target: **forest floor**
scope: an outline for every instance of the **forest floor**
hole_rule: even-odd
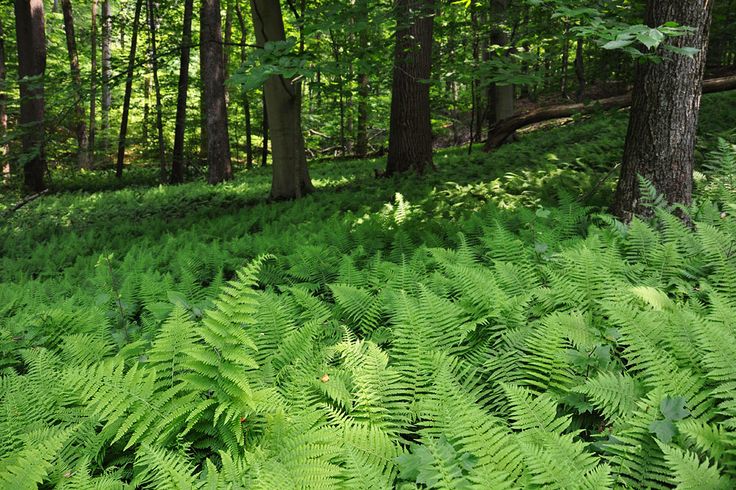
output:
[[[677,427],[696,442],[672,439],[667,412],[655,440],[640,408],[679,396],[694,420],[718,431],[736,421],[736,414],[716,410],[725,367],[718,364],[719,349],[736,345],[734,338],[716,342],[718,319],[736,312],[736,264],[730,249],[736,242],[736,226],[729,216],[736,208],[730,169],[736,171],[736,151],[718,137],[734,142],[736,92],[705,96],[699,127],[696,232],[685,229],[662,208],[653,222],[637,222],[627,229],[605,214],[616,178],[603,179],[620,160],[627,112],[606,113],[521,135],[520,140],[488,154],[456,147],[435,153],[436,172],[384,179],[372,176],[385,160],[321,162],[309,167],[317,192],[297,202],[268,203],[270,168],[239,172],[235,180],[215,188],[198,182],[177,186],[138,185],[116,190],[114,177],[102,172],[56,178],[54,191],[9,214],[0,206],[0,369],[3,378],[0,400],[8,409],[0,414],[0,483],[9,483],[23,463],[21,456],[43,442],[50,455],[38,478],[53,484],[68,470],[92,480],[108,469],[110,478],[155,482],[166,460],[195,480],[207,457],[223,462],[244,445],[263,471],[298,454],[279,453],[285,446],[269,435],[280,419],[264,415],[284,412],[306,434],[341,428],[333,455],[311,454],[304,478],[346,481],[375,477],[377,487],[420,482],[436,469],[424,452],[457,456],[454,487],[521,481],[549,484],[538,453],[564,443],[578,465],[565,477],[605,487],[620,479],[636,487],[679,483],[689,476],[680,470],[692,450],[719,469],[703,473],[721,484],[733,477],[735,440],[716,450],[698,442],[697,423]],[[203,393],[190,375],[205,365],[175,364],[176,348],[201,361],[207,348],[223,352],[215,337],[241,341],[243,334],[258,348],[240,368],[252,387],[246,389],[223,373]],[[529,436],[522,405],[533,399],[551,418],[574,427],[564,434],[549,424],[551,442]],[[115,380],[136,396],[114,402],[101,394],[114,373],[100,374],[117,361],[159,380],[150,386],[132,375]],[[163,378],[187,393],[180,401],[216,398],[220,406],[169,407],[172,397],[159,392]],[[380,441],[381,463],[351,454],[360,424],[372,432],[364,444]],[[472,434],[497,423],[515,430],[486,445],[471,441]],[[506,467],[494,459],[494,444],[517,448],[518,467]],[[618,434],[626,449],[593,447],[601,427]],[[253,285],[255,303],[241,311],[228,295]],[[602,382],[621,382],[621,398],[607,400]],[[250,415],[234,415],[245,410],[257,420],[245,441],[240,426]],[[239,360],[226,356],[211,368],[226,370]],[[670,465],[667,476],[646,473],[655,464]],[[236,272],[265,254],[274,255],[241,274]],[[437,370],[437,379],[426,379],[418,366]],[[648,320],[655,339],[635,329]],[[275,478],[301,478],[290,471],[268,475]],[[139,416],[150,406],[162,420]],[[141,443],[146,424],[160,424]],[[464,379],[466,368],[482,373],[474,380]],[[458,407],[455,414],[436,412],[439,406]],[[661,330],[662,324],[700,330]],[[192,421],[174,414],[191,409]],[[76,423],[66,417],[73,405]],[[667,381],[664,372],[680,375]]]

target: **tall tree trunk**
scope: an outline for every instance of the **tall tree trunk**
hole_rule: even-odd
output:
[[[46,50],[45,27],[43,0],[16,0],[14,7],[18,56],[18,70],[20,82],[20,124],[23,129],[22,136],[24,179],[24,185],[27,191],[39,192],[45,189],[44,176],[46,171],[44,117],[45,108],[43,79],[46,62]]]
[[[156,110],[157,144],[160,169],[159,177],[161,182],[165,182],[167,174],[165,149],[163,131],[163,120],[161,94],[158,72],[158,61],[156,35],[157,26],[153,0],[147,0],[147,12],[151,46],[151,62],[153,74]]]
[[[130,100],[132,92],[133,73],[135,64],[138,33],[141,9],[143,0],[136,0],[132,36],[128,62],[125,92],[123,104],[123,110],[118,145],[116,168],[116,178],[122,178],[123,166],[125,154],[127,132],[130,104]]]
[[[363,72],[358,74],[358,87],[357,124],[356,147],[356,155],[359,157],[365,157],[368,152],[368,130],[369,108],[369,97],[370,93],[369,78],[367,73]]]
[[[568,95],[567,90],[568,80],[569,50],[569,23],[570,22],[566,21],[564,27],[564,32],[562,50],[561,82],[560,83],[561,95],[566,98]]]
[[[432,136],[429,93],[430,89],[428,81],[431,74],[431,69],[434,16],[434,0],[397,0],[397,27],[394,60],[388,153],[386,174],[390,175],[413,170],[420,174],[432,166]]]
[[[205,31],[205,24],[200,18],[199,27],[200,25],[199,36],[199,66],[200,70],[199,83],[200,97],[199,101],[200,131],[200,160],[203,164],[207,162],[207,123],[204,88],[204,75],[205,77],[204,65],[205,49],[204,40],[206,36]]]
[[[5,41],[2,21],[0,21],[0,162],[3,166],[2,171],[4,181],[7,181],[11,175],[11,171],[10,162],[5,158],[8,158],[9,150],[7,143],[2,143],[7,133],[7,96],[5,92],[7,89],[6,82],[7,74],[5,59]]]
[[[494,123],[513,116],[515,111],[514,102],[515,89],[513,84],[494,84],[492,88],[493,120]],[[491,44],[498,45],[504,47],[508,47],[509,41],[508,33],[501,27],[502,21],[506,16],[509,3],[510,0],[491,0],[491,11],[494,22],[494,27],[491,32]]]
[[[111,0],[103,0],[102,9],[102,96],[101,104],[102,106],[102,117],[103,147],[106,160],[109,152],[110,132],[110,112],[112,101],[111,87],[110,84],[112,75],[111,54],[112,30]]]
[[[339,115],[340,124],[339,127],[340,152],[341,156],[345,157],[346,151],[345,107],[344,86],[344,78],[342,74],[342,70],[339,67],[341,61],[340,56],[340,50],[337,39],[335,38],[334,31],[330,30],[330,38],[332,46],[333,58],[338,69],[337,77],[338,89]]]
[[[89,139],[88,141],[90,162],[94,161],[95,144],[96,134],[97,74],[97,27],[98,5],[98,0],[92,0],[91,11],[91,33],[90,37],[91,59],[90,92],[89,127]]]
[[[224,35],[224,44],[223,48],[224,62],[224,77],[226,81],[230,76],[230,57],[232,41],[233,13],[232,4],[233,0],[225,0],[226,6],[225,28]],[[229,109],[230,99],[230,92],[229,87],[225,84],[225,90],[226,104]]]
[[[192,36],[193,0],[185,0],[184,8],[183,29],[181,44],[179,80],[178,83],[177,106],[175,126],[175,134],[170,182],[173,184],[182,183],[184,179],[184,150],[186,127],[186,120],[187,98],[189,83],[190,48]]]
[[[669,202],[687,205],[691,203],[694,148],[713,1],[685,2],[674,0],[648,0],[647,6],[646,23],[653,27],[672,21],[696,29],[688,35],[672,39],[676,47],[694,47],[700,51],[692,57],[680,55],[668,55],[663,49],[658,52],[666,58],[660,63],[644,63],[637,66],[635,85],[621,173],[612,210],[618,217],[629,222],[634,214],[646,214],[652,211],[642,206],[639,190],[638,176],[642,176],[654,185],[655,189]]]
[[[220,0],[203,0],[200,20],[203,24],[202,50],[204,55],[202,61],[205,103],[207,116],[207,154],[209,170],[208,183],[215,184],[232,178],[228,131],[227,110],[225,98],[225,79],[220,7]]]
[[[78,147],[78,164],[80,168],[88,168],[88,136],[86,118],[83,105],[82,88],[80,68],[76,43],[71,0],[61,0],[62,9],[64,21],[64,26],[67,48],[74,91],[75,117],[74,125]]]
[[[269,127],[267,105],[266,100],[265,91],[262,96],[262,144],[261,167],[267,167],[269,137]]]
[[[248,92],[243,86],[242,91],[242,100],[245,119],[246,147],[246,169],[253,169],[252,127],[251,119],[250,102]],[[246,50],[247,36],[246,23],[239,0],[238,0],[235,7],[239,25],[241,37],[240,56],[241,65],[245,63],[246,59]]]
[[[147,73],[144,77],[144,95],[143,122],[143,146],[145,151],[147,152],[149,148],[149,129],[150,125],[149,123],[150,117],[151,79]]]
[[[308,173],[304,140],[301,125],[301,82],[275,75],[268,78],[264,85],[268,123],[271,132],[273,172],[271,192],[271,199],[293,199],[301,197],[314,190]],[[282,41],[286,39],[280,2],[276,0],[250,0],[257,44],[263,47],[267,42]]]
[[[576,76],[578,84],[576,95],[576,99],[578,102],[582,102],[585,96],[586,83],[584,65],[584,42],[582,38],[577,38],[576,57],[574,63]]]

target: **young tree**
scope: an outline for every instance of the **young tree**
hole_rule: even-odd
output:
[[[5,93],[6,87],[6,73],[4,33],[2,22],[0,20],[0,162],[4,162],[2,171],[4,181],[10,177],[11,170],[9,162],[4,161],[8,154],[8,145],[3,142],[7,132],[7,97]]]
[[[165,182],[167,174],[163,129],[163,111],[162,107],[158,68],[158,61],[156,37],[156,33],[157,27],[153,0],[147,0],[147,13],[149,28],[150,43],[151,49],[150,54],[153,76],[156,110],[157,144],[159,156],[160,173],[159,177],[161,182]]]
[[[301,197],[313,190],[307,167],[305,148],[301,125],[301,82],[280,75],[271,75],[264,84],[264,94],[272,143],[273,171],[271,199],[293,199]],[[281,7],[279,0],[251,0],[251,8],[257,44],[263,47],[266,43],[282,41],[286,39]]]
[[[170,183],[174,184],[183,182],[184,178],[184,148],[186,124],[186,106],[189,83],[190,46],[192,35],[193,0],[185,0],[184,6],[183,29],[181,44],[180,65],[177,100],[177,108],[175,124],[175,135]]]
[[[246,168],[251,169],[253,167],[252,127],[251,118],[250,101],[248,91],[244,86],[242,89],[242,101],[245,120],[246,146]],[[246,51],[247,35],[245,18],[239,1],[237,1],[235,7],[239,25],[241,37],[240,56],[240,61],[242,65],[246,62]]]
[[[43,0],[16,0],[14,5],[18,59],[18,70],[20,82],[20,124],[22,128],[22,136],[24,179],[24,186],[28,191],[39,192],[45,189],[44,176],[46,171],[44,119],[45,106],[43,78],[46,64],[46,47],[44,9]]]
[[[133,73],[135,64],[138,32],[142,5],[143,0],[136,0],[133,26],[132,27],[132,36],[128,62],[125,91],[119,138],[118,141],[118,149],[116,167],[116,178],[122,178],[123,166],[125,154],[127,131],[131,97],[132,91]]]
[[[102,9],[102,97],[101,101],[102,111],[102,116],[103,146],[106,156],[109,149],[109,142],[110,122],[109,117],[112,100],[110,82],[112,74],[111,55],[112,22],[111,7],[111,0],[103,0]]]
[[[91,11],[91,32],[90,36],[91,58],[90,95],[89,126],[89,136],[88,143],[90,160],[94,160],[94,155],[96,132],[97,72],[97,22],[98,0],[92,0]]]
[[[80,168],[88,168],[88,147],[89,139],[87,128],[85,112],[83,106],[82,87],[79,61],[76,43],[73,14],[71,0],[61,0],[61,4],[64,22],[64,26],[67,48],[74,91],[73,97],[75,109],[75,119],[74,123],[78,147],[78,163]]]
[[[201,61],[203,74],[204,95],[207,123],[207,155],[209,170],[208,183],[215,184],[232,178],[229,143],[227,112],[225,97],[225,78],[221,23],[220,0],[203,0],[200,19],[203,36],[201,40],[203,57]]]
[[[629,222],[633,215],[647,212],[640,200],[638,175],[646,178],[669,203],[691,204],[694,148],[713,1],[687,2],[672,0],[647,0],[646,23],[652,28],[672,21],[695,29],[690,34],[673,39],[674,46],[695,48],[699,51],[692,56],[668,53],[661,49],[657,52],[664,57],[661,63],[642,63],[637,66],[634,91],[621,173],[612,210],[617,216]]]
[[[432,135],[429,94],[430,90],[429,81],[431,70],[434,12],[434,0],[397,0],[397,27],[393,74],[388,156],[386,174],[390,175],[411,170],[421,173],[432,166]]]

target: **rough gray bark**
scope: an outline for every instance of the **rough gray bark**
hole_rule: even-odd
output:
[[[185,0],[184,8],[183,29],[181,44],[180,63],[180,67],[178,83],[177,108],[175,123],[175,133],[171,173],[170,180],[171,184],[182,183],[184,179],[184,149],[186,125],[186,106],[189,83],[190,48],[192,36],[193,0]]]
[[[159,178],[161,182],[165,182],[167,174],[165,149],[163,131],[163,112],[161,98],[161,93],[158,72],[158,59],[157,52],[156,31],[157,27],[153,0],[147,0],[147,11],[151,49],[151,61],[153,76],[156,110],[157,145],[160,169]]]
[[[262,96],[262,134],[261,163],[261,167],[265,167],[267,166],[269,138],[269,131],[268,114],[265,93]]]
[[[273,176],[270,197],[275,200],[299,198],[314,190],[308,172],[305,147],[301,124],[301,83],[275,74],[264,83],[264,92],[272,145]],[[285,40],[285,32],[280,2],[276,0],[250,0],[257,44],[262,47],[268,42]]]
[[[388,156],[386,174],[390,175],[411,170],[421,173],[432,167],[432,137],[429,93],[430,89],[428,81],[431,75],[432,45],[434,18],[434,0],[397,0],[397,27],[393,74]]]
[[[132,92],[133,72],[135,64],[137,41],[140,17],[143,0],[136,0],[131,45],[129,55],[122,117],[119,137],[116,167],[116,178],[122,178],[123,166],[125,154],[129,113],[130,105],[130,100]]]
[[[207,155],[209,171],[208,180],[209,184],[216,184],[232,178],[227,115],[227,109],[225,97],[225,78],[221,23],[220,0],[203,0],[200,20],[202,24],[202,62],[204,93],[207,123]]]
[[[110,82],[112,74],[111,57],[112,27],[112,20],[110,0],[103,0],[102,9],[102,95],[101,99],[102,113],[102,118],[101,125],[103,133],[103,146],[106,157],[109,151],[110,131],[110,121],[109,117],[112,100]]]
[[[88,151],[89,137],[87,128],[86,117],[83,105],[82,88],[80,68],[76,43],[74,24],[71,0],[61,0],[61,4],[64,21],[64,27],[71,74],[74,91],[73,95],[75,110],[75,119],[74,124],[78,148],[77,156],[79,168],[88,168]]]
[[[493,124],[502,120],[513,116],[515,111],[514,102],[515,89],[513,85],[509,84],[494,84],[492,87],[491,98],[491,102],[493,109]],[[491,11],[494,27],[491,32],[491,44],[502,46],[507,46],[509,42],[509,37],[506,31],[501,27],[502,21],[505,18],[510,0],[491,0]]]
[[[18,70],[20,82],[20,124],[23,129],[21,138],[23,151],[24,186],[26,190],[37,193],[45,189],[44,177],[46,170],[44,116],[45,108],[43,79],[46,62],[46,49],[44,7],[42,0],[16,0],[14,5],[18,59]]]
[[[628,223],[634,214],[645,214],[651,211],[643,207],[640,198],[638,176],[642,176],[654,185],[655,189],[670,203],[689,205],[692,199],[692,177],[696,134],[713,1],[689,2],[674,0],[648,0],[647,6],[646,23],[653,27],[672,21],[695,28],[693,33],[672,39],[672,44],[679,47],[695,47],[700,51],[692,57],[659,52],[666,58],[660,63],[644,63],[637,66],[634,91],[620,179],[618,185],[612,212]]]

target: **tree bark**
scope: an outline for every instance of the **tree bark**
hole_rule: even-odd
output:
[[[46,49],[44,7],[42,0],[16,0],[14,8],[18,57],[18,68],[20,83],[20,124],[23,129],[22,136],[24,183],[26,190],[36,193],[45,190],[44,175],[46,171],[44,116],[45,111],[43,78],[46,64]]]
[[[97,75],[97,27],[98,5],[98,0],[92,0],[91,11],[91,32],[90,37],[91,59],[90,92],[89,127],[89,136],[88,143],[90,164],[94,159],[96,133]]]
[[[158,63],[156,33],[156,20],[153,0],[147,0],[147,12],[151,46],[151,62],[153,75],[156,109],[157,142],[160,170],[159,178],[161,182],[165,182],[167,174],[165,149],[163,131],[163,118],[160,86],[158,74]]]
[[[434,0],[397,0],[397,27],[394,60],[388,153],[386,174],[391,175],[413,170],[420,174],[432,167],[432,135],[429,92],[430,88],[428,81],[431,74],[432,47],[434,18]]]
[[[660,63],[645,63],[637,66],[635,85],[621,172],[612,212],[627,223],[634,215],[651,213],[641,204],[638,176],[647,179],[670,204],[690,205],[692,198],[692,177],[696,134],[713,1],[685,2],[674,0],[647,0],[646,24],[653,27],[672,21],[695,28],[694,32],[673,39],[674,46],[698,48],[699,52],[692,57],[668,54],[660,48],[659,54],[666,58]]]
[[[569,50],[569,21],[566,21],[564,25],[564,31],[562,49],[562,58],[560,90],[561,90],[561,95],[566,98],[568,97],[567,87],[568,83]]]
[[[578,38],[576,48],[576,57],[574,63],[575,71],[578,84],[576,95],[577,102],[583,102],[585,95],[586,83],[584,65],[584,41],[582,38]]]
[[[263,93],[262,98],[262,144],[261,167],[267,167],[267,162],[269,150],[268,151],[269,135],[269,131],[268,114],[265,93]]]
[[[368,152],[368,130],[369,108],[369,97],[370,93],[369,78],[368,74],[363,72],[358,74],[358,86],[357,123],[356,146],[356,155],[362,158],[366,156]]]
[[[513,84],[500,84],[496,83],[492,85],[491,97],[490,97],[493,109],[492,115],[494,123],[513,116],[515,111],[514,103],[515,89]],[[491,15],[494,20],[494,26],[491,32],[491,44],[507,47],[509,41],[509,37],[506,31],[501,27],[503,19],[505,19],[510,0],[491,0]]]
[[[110,0],[103,0],[102,9],[102,96],[101,104],[102,106],[102,118],[103,146],[106,160],[109,151],[110,133],[110,120],[109,118],[112,100],[110,83],[112,74],[111,57],[112,27],[112,20]]]
[[[140,17],[143,0],[136,0],[132,36],[128,62],[126,82],[120,131],[118,143],[118,149],[116,167],[116,178],[122,178],[123,168],[125,153],[130,102],[132,91],[133,73],[135,64],[137,41]]]
[[[242,91],[242,100],[245,119],[246,147],[246,169],[253,169],[252,125],[251,120],[250,102],[248,92],[243,86]],[[245,63],[246,59],[246,46],[247,41],[246,30],[246,23],[239,0],[237,1],[235,7],[239,25],[241,37],[240,56],[241,65]]]
[[[5,41],[2,21],[0,21],[0,161],[3,165],[2,174],[3,172],[3,179],[6,183],[11,175],[11,170],[10,163],[7,159],[9,150],[7,143],[3,142],[7,132],[7,96],[5,92],[7,89],[6,84],[7,72],[5,60]]]
[[[266,80],[264,87],[269,128],[271,133],[273,177],[270,198],[276,200],[299,198],[314,190],[308,172],[305,147],[301,124],[301,82],[278,75],[273,75]],[[262,47],[268,42],[286,40],[280,1],[276,0],[250,0],[257,44]]]
[[[89,138],[87,129],[86,118],[82,100],[82,87],[79,62],[75,36],[73,16],[71,0],[61,0],[61,4],[64,21],[64,27],[71,74],[74,91],[75,119],[74,123],[78,149],[77,155],[79,168],[88,168],[88,148]]]
[[[190,48],[192,36],[193,0],[185,0],[184,9],[182,41],[181,39],[180,67],[178,83],[177,108],[175,126],[175,133],[170,183],[175,184],[184,182],[184,150],[186,127],[186,120],[187,100],[189,81]]]
[[[203,0],[200,20],[203,25],[202,52],[204,56],[202,60],[204,91],[207,122],[207,154],[209,170],[208,182],[213,185],[232,178],[227,115],[227,110],[225,98],[225,79],[220,7],[220,0]]]
[[[632,102],[631,93],[613,97],[591,101],[587,104],[579,103],[557,105],[539,108],[526,113],[517,115],[499,122],[492,127],[484,148],[485,151],[490,151],[499,147],[517,130],[535,123],[572,116],[576,114],[585,114],[603,110],[619,109],[630,106]],[[703,93],[711,93],[732,90],[736,90],[736,75],[703,80]]]

